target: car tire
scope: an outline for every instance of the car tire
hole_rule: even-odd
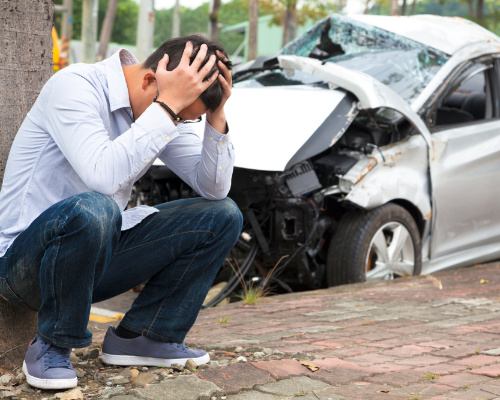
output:
[[[333,236],[329,247],[327,259],[327,283],[329,287],[349,283],[362,282],[368,280],[380,280],[403,276],[419,275],[421,271],[421,240],[418,228],[411,214],[405,208],[393,203],[389,203],[375,209],[363,213],[352,211],[346,213],[341,219]]]

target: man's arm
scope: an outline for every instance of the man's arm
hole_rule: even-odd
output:
[[[125,185],[129,185],[134,182],[147,165],[164,149],[168,142],[178,136],[178,129],[157,104],[152,105],[132,124],[131,128],[112,140],[103,122],[101,113],[107,113],[106,99],[88,80],[74,72],[67,72],[63,70],[60,76],[56,77],[47,101],[45,120],[45,130],[49,132],[61,151],[89,189],[108,195],[113,195]]]
[[[200,195],[211,200],[219,200],[225,198],[230,190],[231,180],[234,163],[234,149],[231,142],[224,110],[225,103],[231,95],[232,77],[225,64],[219,61],[219,67],[222,73],[217,76],[223,90],[223,97],[220,105],[216,110],[207,112],[207,121],[202,142],[194,133],[189,132],[189,125],[179,124],[180,135],[167,146],[159,158],[182,179],[186,182]],[[222,53],[217,52],[217,57],[227,61]]]

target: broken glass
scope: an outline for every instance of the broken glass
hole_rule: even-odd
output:
[[[373,26],[356,21],[342,15],[334,15],[320,22],[303,35],[290,43],[280,52],[284,55],[295,55],[314,58],[327,62],[333,62],[350,69],[363,72],[373,77],[391,88],[409,102],[418,96],[450,56],[442,52],[420,43]]]

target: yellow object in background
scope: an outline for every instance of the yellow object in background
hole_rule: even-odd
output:
[[[59,40],[57,32],[54,26],[52,29],[53,50],[53,64],[54,72],[57,72],[60,68],[60,57],[59,44]]]

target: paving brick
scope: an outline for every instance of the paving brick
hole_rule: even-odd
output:
[[[298,377],[290,379],[285,379],[275,382],[268,383],[264,385],[256,385],[254,389],[255,390],[265,393],[283,396],[293,396],[298,393],[304,393],[305,394],[314,391],[321,390],[331,386],[321,381],[314,380],[305,376],[303,377]]]
[[[454,388],[461,388],[465,385],[471,386],[477,384],[484,382],[488,380],[488,378],[481,376],[475,375],[471,373],[467,373],[458,373],[451,375],[443,376],[438,379],[439,383],[444,384],[450,386]]]
[[[394,356],[400,358],[406,358],[431,352],[434,350],[430,347],[426,347],[414,345],[407,345],[405,346],[398,347],[388,350],[384,350],[382,354],[390,356]]]
[[[469,344],[471,345],[460,346],[438,351],[432,354],[438,356],[443,356],[455,358],[461,358],[472,355],[476,354],[480,350],[477,344]]]
[[[402,359],[394,362],[397,364],[404,365],[409,365],[417,367],[421,367],[426,366],[443,363],[447,363],[448,359],[441,357],[435,357],[431,355],[424,355],[406,359]]]
[[[424,379],[424,374],[415,373],[412,369],[412,371],[405,371],[382,373],[371,376],[367,380],[374,383],[385,384],[397,387],[404,386],[411,384],[416,383]]]
[[[486,355],[473,355],[475,356],[470,356],[453,362],[454,364],[465,365],[487,365],[495,363],[497,359],[497,357]]]
[[[460,371],[464,371],[468,368],[466,366],[449,364],[441,364],[431,365],[413,369],[417,372],[437,374],[441,376],[444,375],[449,375]]]
[[[330,388],[323,391],[325,393],[334,393],[348,399],[352,399],[354,398],[359,399],[370,400],[379,398],[383,398],[387,399],[389,397],[387,393],[389,393],[393,388],[387,385],[382,384],[378,384],[367,382],[353,382],[352,384],[338,387]],[[390,397],[393,399],[395,397]]]
[[[481,375],[485,375],[493,377],[499,377],[500,375],[500,364],[494,364],[496,365],[491,365],[482,367],[477,369],[474,369],[470,371],[473,374]]]
[[[314,361],[314,364],[320,366],[324,369],[332,371],[335,369],[350,369],[359,370],[364,368],[358,364],[350,362],[345,361],[339,358],[326,358],[324,359],[319,359]]]
[[[372,372],[368,370],[364,370],[348,369],[341,368],[334,370],[327,370],[323,368],[315,372],[312,372],[308,375],[317,380],[320,380],[331,385],[336,385],[345,384],[357,381],[364,380],[372,374]]]
[[[386,373],[411,370],[413,369],[413,367],[408,365],[401,365],[393,363],[387,363],[385,364],[380,364],[374,365],[369,367],[369,370],[374,373]]]
[[[310,370],[308,369],[297,361],[292,359],[287,359],[283,360],[278,360],[262,361],[250,363],[255,367],[268,373],[275,379],[283,379],[287,378],[291,376],[298,376],[307,374]],[[316,363],[313,360],[312,363]]]
[[[399,395],[404,396],[407,400],[412,395],[419,395],[424,398],[440,395],[450,392],[453,388],[449,386],[440,384],[422,384],[414,384],[400,388],[392,390],[390,395]]]
[[[395,357],[393,357],[383,354],[370,353],[370,354],[361,355],[349,358],[343,359],[346,361],[365,366],[371,366],[377,364],[383,364],[391,362],[398,359]]]
[[[226,367],[222,367],[218,369],[213,368],[195,373],[201,379],[212,382],[227,393],[232,394],[238,393],[242,389],[250,389],[257,384],[263,384],[274,381],[274,378],[267,372],[257,368],[248,363],[237,363]]]

